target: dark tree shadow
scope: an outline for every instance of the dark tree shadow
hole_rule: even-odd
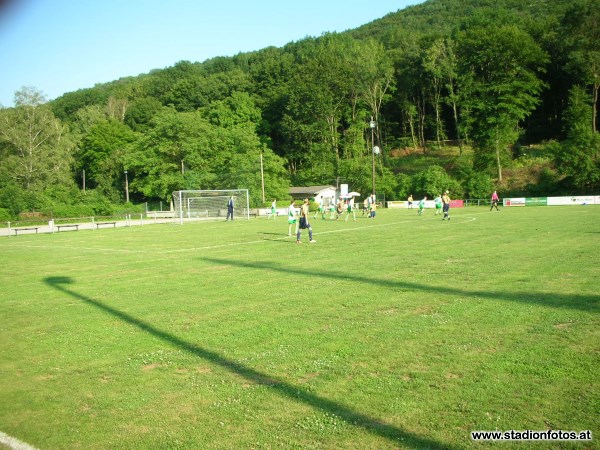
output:
[[[70,277],[57,276],[44,278],[45,283],[69,296],[101,310],[151,335],[194,355],[240,376],[253,383],[266,386],[274,392],[282,396],[339,417],[351,426],[361,428],[367,432],[389,440],[399,446],[420,449],[456,449],[457,447],[443,443],[411,433],[360,412],[350,407],[309,392],[301,387],[289,383],[280,378],[255,370],[247,366],[226,358],[214,351],[209,350],[180,338],[132,316],[77,292],[70,287],[75,283]],[[222,260],[213,260],[225,264],[229,262]]]
[[[472,290],[456,288],[446,286],[430,285],[406,281],[364,277],[359,275],[354,275],[339,271],[315,270],[285,266],[278,262],[246,262],[227,259],[202,257],[201,260],[215,264],[286,273],[314,278],[321,277],[329,280],[336,278],[341,280],[354,282],[397,290],[405,290],[420,291],[444,295],[453,295],[486,299],[501,300],[545,306],[586,311],[597,313],[600,308],[600,295],[563,295],[543,292],[527,291],[522,292],[514,291],[506,291]]]

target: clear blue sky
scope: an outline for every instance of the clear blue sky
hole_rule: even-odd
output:
[[[424,0],[205,0],[0,0],[0,106],[14,107],[14,93],[23,86],[32,86],[40,90],[51,100],[65,93],[170,66],[181,60],[200,62],[216,56],[230,56],[271,46],[281,47],[287,43],[328,32],[340,32],[355,28]]]

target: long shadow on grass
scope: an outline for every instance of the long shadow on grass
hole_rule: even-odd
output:
[[[84,302],[116,317],[166,342],[234,373],[253,383],[266,386],[278,394],[282,396],[339,417],[351,426],[359,427],[372,434],[388,439],[397,445],[401,444],[405,447],[454,450],[456,447],[419,436],[388,424],[375,418],[370,417],[342,404],[314,394],[271,375],[253,369],[247,366],[226,358],[217,353],[190,342],[184,340],[170,333],[160,330],[152,325],[73,290],[68,287],[74,283],[70,277],[48,277],[43,280],[52,287],[74,298]]]
[[[541,292],[487,291],[469,290],[431,284],[422,284],[406,281],[364,277],[359,275],[350,275],[344,272],[321,270],[312,270],[286,266],[276,262],[248,262],[226,259],[208,258],[204,257],[199,259],[213,264],[228,265],[259,270],[263,270],[286,273],[314,278],[337,279],[393,289],[420,291],[445,295],[455,295],[469,297],[509,301],[561,308],[596,312],[600,312],[600,295],[564,295]]]

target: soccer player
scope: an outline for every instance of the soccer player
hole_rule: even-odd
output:
[[[442,212],[442,200],[440,195],[438,193],[438,196],[434,199],[436,212],[435,211],[435,215],[441,214]]]
[[[303,203],[300,209],[300,226],[296,234],[297,238],[296,243],[299,244],[301,243],[301,229],[308,229],[309,233],[309,237],[310,243],[316,243],[316,240],[313,239],[313,231],[308,219],[309,211],[309,202],[308,198],[305,198]]]
[[[347,221],[351,213],[353,216],[353,220],[356,221],[356,215],[354,205],[354,199],[353,197],[347,200],[347,207],[346,211],[347,213],[345,220],[346,221]]]
[[[337,220],[343,213],[345,208],[345,204],[344,200],[340,197],[338,203],[336,207],[336,212],[335,219]]]
[[[298,222],[296,212],[295,204],[295,200],[293,200],[288,208],[288,236],[292,236],[291,231],[292,226],[295,225],[295,229],[294,234],[298,234]]]
[[[313,218],[317,219],[316,218],[318,214],[321,214],[322,219],[325,219],[325,215],[324,202],[323,197],[320,197],[318,202],[318,206],[317,210],[316,210]]]
[[[370,197],[371,199],[369,204],[369,208],[370,212],[368,217],[371,218],[375,218],[376,214],[376,203],[375,194],[374,194]]]
[[[233,214],[234,216],[234,199],[232,195],[228,201],[227,210],[226,222],[231,216],[231,221],[235,220],[234,219]]]
[[[413,197],[411,193],[408,197],[407,201],[408,205],[407,207],[408,209],[412,209],[413,205]]]
[[[423,199],[419,201],[418,206],[418,215],[422,215],[424,210],[425,204],[426,199],[427,201],[427,196],[423,196],[425,197]]]
[[[445,220],[447,217],[449,221],[450,219],[449,212],[450,202],[451,200],[449,196],[449,191],[446,191],[442,197],[443,209],[444,216],[443,216],[442,220]]]
[[[335,199],[331,199],[329,204],[330,216],[330,220],[332,220],[336,219],[336,204],[334,200]]]
[[[494,191],[491,198],[491,206],[490,211],[492,211],[494,207],[495,207],[497,211],[499,211],[498,206],[499,197],[498,196],[497,191]]]
[[[277,214],[276,211],[276,199],[273,199],[271,206],[270,213],[267,218],[268,219],[272,216],[274,219],[275,220]]]

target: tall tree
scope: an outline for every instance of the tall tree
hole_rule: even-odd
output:
[[[346,63],[348,42],[337,34],[323,36],[320,40],[305,40],[300,53],[301,62],[291,85],[284,124],[296,143],[305,148],[299,159],[314,167],[327,167],[330,179],[338,176],[339,162],[341,154],[340,141],[340,131],[345,111],[348,107],[350,94],[348,67]]]
[[[451,107],[455,130],[461,156],[463,151],[462,132],[462,125],[459,113],[459,97],[457,91],[457,77],[458,63],[455,50],[455,44],[452,38],[447,37],[445,38],[438,38],[427,53],[426,67],[433,77],[440,80],[435,84],[440,83],[445,91],[445,97],[438,98]],[[440,112],[440,107],[436,105],[436,129],[443,129],[443,121]]]
[[[597,111],[600,88],[600,2],[596,0],[577,0],[567,11],[562,22],[563,31],[561,35],[562,41],[566,48],[568,60],[567,70],[575,76],[579,84],[589,86],[591,90],[592,117],[590,121],[593,131],[596,132],[598,119]]]
[[[422,52],[418,35],[402,30],[396,30],[390,38],[388,44],[391,48],[388,52],[395,64],[395,83],[398,94],[395,99],[395,104],[399,111],[402,127],[405,131],[405,136],[409,131],[414,148],[425,147],[425,134],[424,125],[426,121],[426,112],[424,108],[425,78],[422,61]]]
[[[262,186],[264,181],[265,199],[277,198],[286,200],[289,196],[289,180],[283,158],[276,155],[263,144],[261,144],[257,135],[249,133],[247,129],[237,127],[222,131],[222,137],[228,142],[227,146],[235,148],[219,175],[218,183],[215,187],[222,189],[248,189],[250,194],[250,202],[252,206],[264,206],[262,195]]]
[[[86,171],[89,186],[98,188],[106,195],[116,200],[122,191],[121,184],[125,170],[123,158],[127,146],[136,140],[136,135],[131,129],[118,120],[112,118],[102,120],[92,125],[81,141],[78,156],[79,168]]]
[[[69,137],[65,126],[54,115],[50,109],[43,94],[35,88],[26,87],[15,93],[15,107],[0,110],[0,170],[12,184],[32,193],[41,193],[48,187],[56,185],[72,186],[73,145]]]
[[[298,53],[301,62],[291,83],[285,117],[282,123],[292,139],[289,144],[303,149],[297,158],[305,163],[305,176],[302,182],[313,182],[330,183],[342,176],[340,160],[370,154],[370,146],[365,145],[364,131],[370,116],[377,120],[383,103],[387,98],[393,82],[393,67],[382,46],[374,41],[361,42],[344,35],[330,34],[314,40],[306,40]]]
[[[259,127],[260,112],[247,94],[238,93],[226,100],[217,102],[194,112],[178,112],[173,109],[165,109],[155,116],[148,131],[128,148],[124,163],[132,176],[130,186],[133,192],[138,192],[147,197],[169,199],[172,192],[181,189],[226,189],[241,188],[250,189],[253,202],[261,201],[260,155],[263,154],[267,193],[272,196],[283,196],[287,187],[283,160],[275,155],[263,145],[255,131]]]
[[[513,26],[490,26],[471,28],[458,34],[458,46],[460,65],[460,84],[463,102],[470,111],[472,122],[472,137],[477,150],[475,164],[483,168],[495,163],[498,181],[502,181],[502,161],[508,153],[509,147],[515,143],[520,135],[519,123],[530,114],[538,103],[543,84],[538,76],[547,60],[546,54],[539,47],[529,34]]]
[[[219,138],[199,111],[180,113],[170,108],[159,112],[152,121],[152,126],[138,140],[128,147],[124,159],[124,164],[131,175],[130,189],[147,197],[169,200],[173,191],[183,189],[212,189],[216,182],[217,176],[212,160],[221,160],[225,157],[221,151],[221,145]]]
[[[390,99],[391,93],[395,90],[394,77],[394,66],[389,54],[385,52],[383,45],[372,39],[356,46],[353,69],[360,82],[356,87],[356,91],[358,98],[362,98],[364,102],[368,107],[372,118],[379,123],[381,111],[384,102]]]
[[[567,177],[572,187],[577,191],[573,193],[595,193],[600,186],[600,134],[592,130],[589,125],[593,114],[593,108],[585,89],[576,85],[571,91],[568,106],[565,112],[564,122],[566,130],[567,139],[558,145],[556,149],[556,162],[559,173]]]
[[[434,109],[435,117],[435,132],[437,145],[440,146],[445,136],[446,138],[442,118],[442,100],[443,90],[445,86],[445,81],[448,76],[445,72],[449,69],[442,63],[445,62],[447,50],[443,39],[435,39],[425,51],[423,62],[423,66],[430,82],[430,93],[431,103]]]
[[[234,92],[230,97],[224,100],[215,102],[205,108],[204,113],[212,125],[218,130],[221,142],[230,154],[219,171],[218,183],[217,187],[225,189],[237,188],[250,190],[250,201],[253,206],[263,205],[262,192],[263,182],[265,191],[265,198],[287,198],[289,187],[289,178],[286,171],[283,158],[278,156],[261,141],[257,133],[262,123],[261,112],[249,94],[242,92]]]

